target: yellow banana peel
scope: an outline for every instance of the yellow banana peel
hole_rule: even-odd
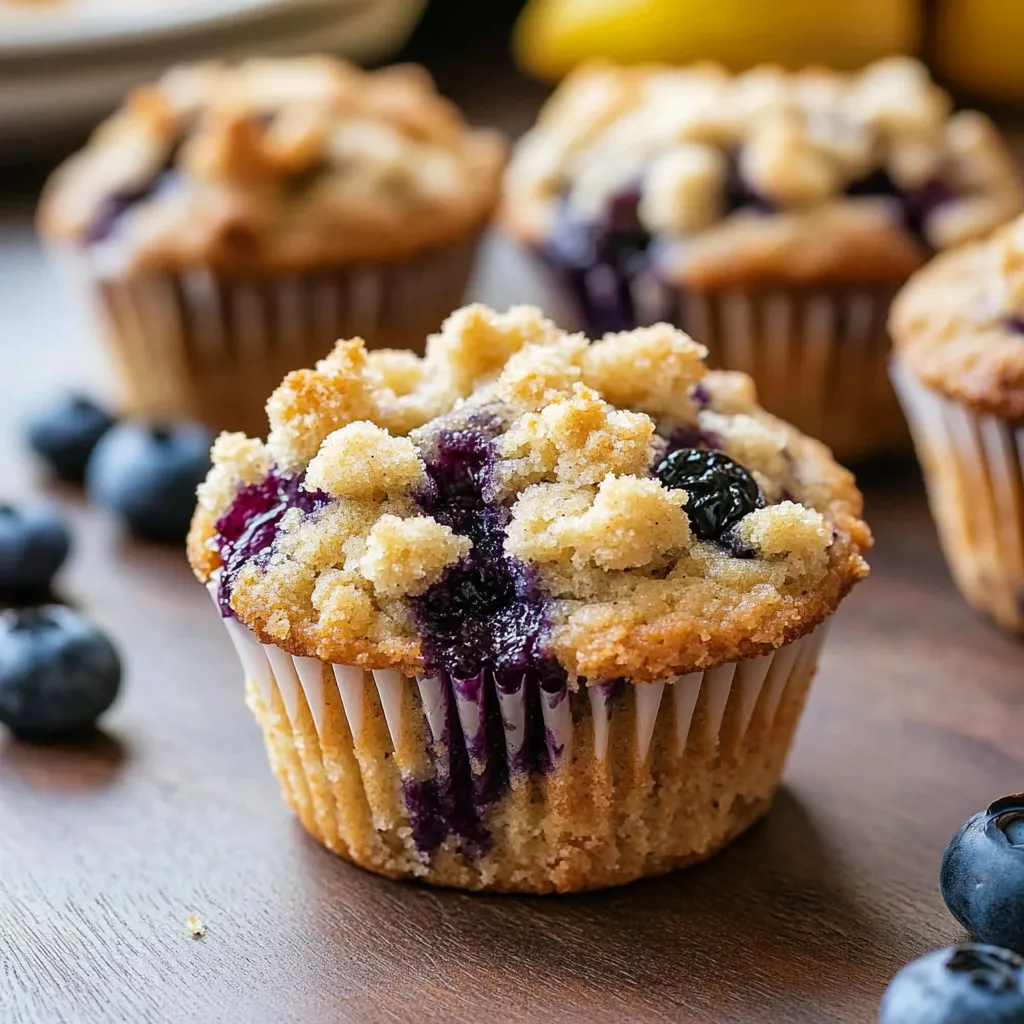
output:
[[[935,49],[935,69],[954,84],[970,94],[1003,101],[1024,102],[1024,2],[1020,0],[942,0],[936,12]]]
[[[770,61],[794,68],[813,64],[852,69],[892,52],[916,52],[921,42],[921,4],[916,0],[697,0],[530,0],[520,17],[513,40],[515,57],[525,70],[543,79],[557,79],[583,60],[598,56],[622,63],[664,62],[680,64],[712,58],[735,70]],[[973,7],[977,0],[960,0]]]

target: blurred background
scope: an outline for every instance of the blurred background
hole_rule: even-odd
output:
[[[396,59],[423,61],[474,115],[486,115],[491,100],[499,100],[503,121],[514,130],[519,126],[516,114],[543,93],[526,81],[553,82],[581,60],[597,56],[625,62],[719,60],[734,70],[769,61],[795,67],[816,63],[851,69],[890,52],[923,55],[938,78],[962,97],[1013,107],[1024,98],[1024,76],[1019,73],[1018,41],[1024,36],[1024,5],[1012,0],[864,0],[856,4],[812,4],[797,0],[579,0],[417,0],[0,0],[0,157],[7,166],[44,153],[66,151],[135,84],[155,76],[172,63],[214,58],[329,51],[369,65]],[[504,84],[498,96],[487,87],[496,82]]]

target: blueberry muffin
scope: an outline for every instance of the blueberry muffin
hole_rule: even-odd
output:
[[[846,592],[868,572],[862,554],[871,543],[854,482],[821,445],[759,409],[748,377],[704,370],[705,349],[665,323],[588,343],[522,306],[502,315],[474,305],[454,313],[427,343],[425,358],[343,340],[317,367],[290,373],[269,400],[267,441],[223,433],[213,448],[213,468],[201,490],[189,542],[191,565],[211,592],[245,667],[248,695],[285,797],[314,836],[341,856],[383,874],[466,888],[544,892],[598,888],[657,874],[707,857],[765,813],[779,780],[829,619]]]
[[[912,278],[894,303],[890,325],[894,343],[893,376],[914,437],[940,539],[955,580],[969,603],[1010,629],[1024,634],[1024,217],[982,242],[970,244],[939,256]]]
[[[893,57],[851,75],[811,68],[796,74],[765,66],[734,77],[712,64],[682,68],[588,65],[566,79],[518,146],[507,175],[502,218],[509,231],[539,255],[570,304],[566,314],[597,334],[668,319],[708,346],[710,365],[750,373],[766,408],[828,444],[841,459],[859,458],[905,442],[907,430],[885,372],[890,345],[884,326],[892,294],[934,251],[983,235],[1021,211],[1024,200],[1018,168],[990,120],[976,112],[951,113],[950,99],[914,60]]]
[[[85,148],[59,168],[43,193],[39,229],[62,258],[118,359],[130,410],[154,418],[201,418],[214,427],[259,431],[266,396],[289,370],[324,356],[339,336],[362,335],[370,347],[416,346],[462,298],[479,237],[498,200],[506,146],[495,133],[470,130],[420,67],[398,66],[369,73],[325,56],[181,67],[131,94],[122,109],[98,128]]]

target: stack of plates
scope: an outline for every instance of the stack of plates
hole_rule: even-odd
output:
[[[417,22],[427,0],[0,0],[0,156],[17,155],[34,142],[85,129],[114,107],[129,87],[156,76],[171,64],[204,59],[237,59],[245,56],[329,52],[363,62],[381,59],[401,46]]]

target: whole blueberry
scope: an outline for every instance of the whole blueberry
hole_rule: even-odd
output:
[[[87,470],[87,489],[92,500],[122,518],[132,533],[142,538],[165,543],[180,543],[186,536],[195,504],[195,491],[210,467],[209,451],[213,438],[205,427],[195,424],[152,426],[134,422],[125,422],[112,429],[97,446]]]
[[[70,551],[70,535],[64,523],[53,509],[45,505],[22,507],[0,504],[0,590],[12,592],[46,590]]]
[[[964,927],[980,940],[1009,948],[1024,954],[1024,794],[1005,796],[969,819],[962,825],[945,850],[940,871],[940,884],[943,897],[949,910]]]
[[[122,672],[118,653],[108,638],[74,611],[58,604],[4,612],[0,617],[0,721],[20,738],[49,740],[90,726],[113,702],[119,691]]]
[[[30,418],[26,425],[26,435],[30,447],[45,460],[59,479],[78,484],[83,480],[89,458],[100,439],[114,425],[115,420],[108,412],[86,397],[79,395],[69,395]]]
[[[700,448],[682,448],[669,453],[656,469],[656,475],[667,488],[684,488],[688,494],[685,509],[694,533],[702,539],[721,539],[728,529],[753,510],[764,506],[765,500],[756,480],[747,469],[720,451]]]
[[[905,966],[892,980],[882,999],[879,1024],[1024,1024],[1024,959],[1011,951],[990,945],[969,944],[933,951]]]

